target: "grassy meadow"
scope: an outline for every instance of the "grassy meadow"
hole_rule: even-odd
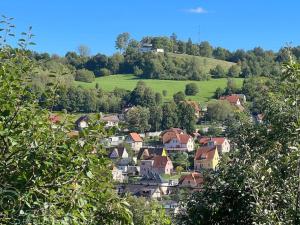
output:
[[[215,91],[218,87],[222,88],[226,87],[227,83],[227,78],[217,79],[213,79],[206,81],[181,81],[167,80],[145,79],[139,79],[134,76],[135,75],[129,74],[121,75],[113,75],[102,77],[96,78],[93,83],[78,82],[76,81],[75,83],[85,88],[94,88],[97,82],[101,88],[105,91],[112,91],[115,87],[122,88],[128,90],[133,90],[135,87],[138,81],[142,80],[143,81],[156,92],[162,93],[163,90],[167,90],[167,96],[164,97],[164,101],[168,101],[172,99],[173,94],[177,92],[185,90],[185,85],[192,82],[197,84],[199,88],[199,93],[195,96],[187,96],[187,99],[195,100],[203,103],[209,101],[213,96]],[[238,87],[242,87],[243,79],[241,78],[234,78],[235,81]]]

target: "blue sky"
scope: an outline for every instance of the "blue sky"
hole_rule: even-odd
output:
[[[180,39],[185,40],[191,37],[194,42],[206,40],[215,46],[220,46],[234,50],[239,48],[248,49],[258,46],[268,49],[278,50],[282,46],[290,42],[294,45],[300,45],[300,32],[299,28],[300,16],[299,10],[300,6],[300,1],[296,0],[169,0],[84,0],[1,0],[0,13],[15,18],[16,33],[26,30],[28,26],[33,26],[33,31],[36,36],[34,41],[38,44],[33,49],[42,52],[57,53],[62,55],[69,51],[73,51],[81,44],[89,46],[93,55],[99,52],[111,55],[115,50],[115,39],[118,34],[124,32],[129,32],[133,38],[139,39],[144,36],[169,36],[174,31]]]

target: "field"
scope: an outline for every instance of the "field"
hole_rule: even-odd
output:
[[[174,93],[185,90],[185,85],[192,82],[197,84],[199,88],[199,93],[195,96],[187,96],[187,99],[195,100],[201,102],[201,103],[209,101],[213,96],[215,91],[218,87],[225,88],[227,83],[227,78],[217,79],[212,79],[208,81],[184,81],[164,80],[142,79],[137,79],[133,74],[129,74],[125,75],[114,75],[103,77],[98,78],[92,83],[76,82],[76,84],[86,88],[94,88],[97,82],[101,88],[105,91],[112,91],[115,87],[122,88],[128,90],[133,90],[139,80],[143,81],[156,92],[162,93],[163,90],[167,90],[167,96],[163,98],[165,102],[171,100]],[[241,78],[234,78],[235,81],[238,87],[242,87],[243,79]]]

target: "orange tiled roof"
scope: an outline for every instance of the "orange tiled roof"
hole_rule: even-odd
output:
[[[237,104],[237,103],[239,100],[239,96],[235,95],[232,95],[228,96],[222,96],[221,95],[220,100],[226,100],[230,103],[233,104]]]
[[[130,136],[134,142],[142,142],[143,141],[139,134],[137,133],[131,133],[129,134]]]
[[[200,147],[197,151],[195,155],[195,160],[202,160],[200,159],[212,160],[214,157],[216,150],[217,152],[216,146],[204,146]]]
[[[224,143],[225,139],[225,137],[212,137],[214,138],[207,137],[204,137],[200,138],[199,142],[201,145],[205,145],[206,144],[210,141],[216,142],[217,145],[222,145]]]
[[[185,175],[181,176],[181,177],[179,181],[179,185],[180,184],[185,180],[194,182],[196,184],[202,184],[204,179],[203,180],[203,175],[197,172],[192,172],[192,173]]]
[[[186,144],[188,143],[188,141],[191,137],[190,135],[186,134],[184,134],[182,130],[178,128],[172,128],[168,130],[164,132],[163,131],[162,139],[164,144],[169,142],[174,138],[180,141],[181,143]]]

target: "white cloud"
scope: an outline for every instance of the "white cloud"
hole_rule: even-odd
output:
[[[207,13],[207,11],[201,7],[195,7],[197,8],[192,8],[187,10],[187,12],[192,13],[198,14],[202,14]]]

